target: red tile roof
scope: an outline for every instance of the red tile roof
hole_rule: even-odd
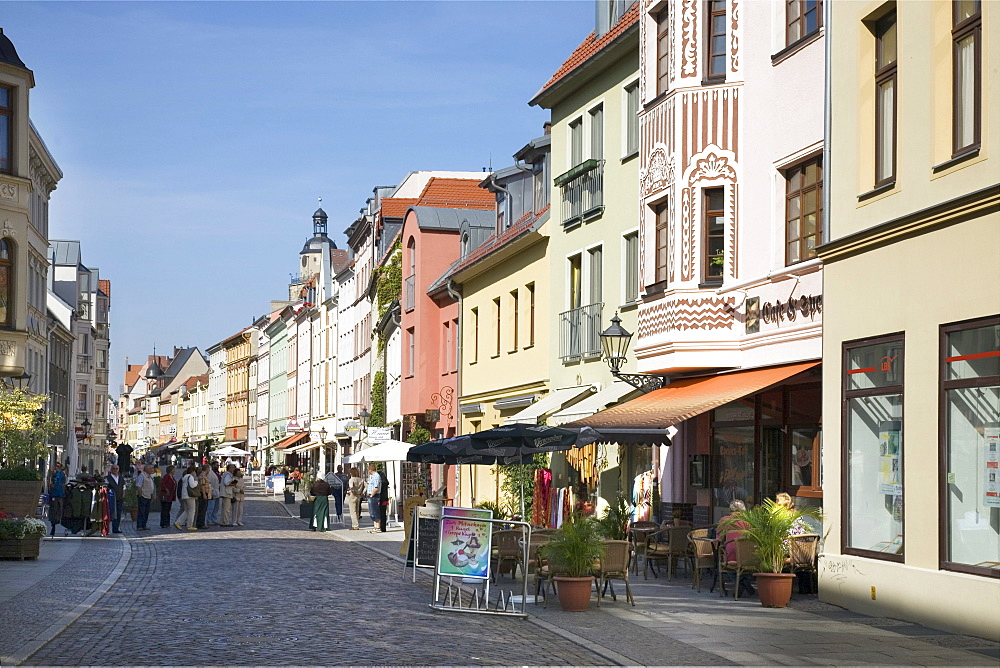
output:
[[[472,265],[489,255],[531,228],[539,217],[545,214],[550,209],[550,205],[546,205],[536,214],[532,212],[527,212],[499,235],[493,234],[481,245],[470,253],[451,273],[456,273]]]
[[[140,376],[140,371],[143,365],[128,365],[125,374],[125,383],[126,387],[131,387],[137,382]]]
[[[436,177],[432,177],[425,186],[416,205],[443,208],[453,208],[483,210],[495,210],[495,196],[487,189],[479,187],[480,179],[467,179]]]
[[[380,210],[382,218],[402,218],[409,207],[417,204],[419,198],[385,198],[381,200]]]
[[[111,296],[111,280],[100,279],[99,282],[99,290],[104,294],[109,297]]]
[[[612,42],[630,27],[638,22],[640,2],[635,2],[625,13],[616,25],[598,39],[593,32],[579,45],[562,65],[550,78],[536,95],[536,97],[573,71]]]

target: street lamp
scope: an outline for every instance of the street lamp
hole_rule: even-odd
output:
[[[81,424],[83,431],[83,438],[86,439],[89,437],[90,432],[90,428],[93,424],[85,417],[84,421]]]
[[[621,321],[616,312],[615,316],[611,320],[611,325],[600,334],[605,360],[608,364],[613,376],[624,381],[645,393],[662,388],[669,384],[669,378],[663,375],[647,374],[630,374],[621,372],[621,368],[626,361],[626,356],[631,339],[633,335],[621,326]]]
[[[362,428],[366,430],[371,416],[369,412],[366,408],[362,408],[359,414],[359,420]]]
[[[8,376],[5,380],[11,389],[25,389],[29,387],[32,376],[26,369],[20,376]]]
[[[320,429],[318,434],[320,438],[321,444],[325,445],[327,441],[328,432],[325,426]]]

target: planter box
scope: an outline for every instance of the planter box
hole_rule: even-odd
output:
[[[309,519],[313,517],[313,503],[306,503],[304,502],[300,504],[300,518]]]
[[[43,481],[28,481],[0,480],[0,510],[21,517],[35,517],[35,512],[43,486]]]
[[[296,499],[294,493],[286,493],[284,496],[284,503],[290,505],[295,503]]]
[[[0,539],[0,559],[31,560],[35,560],[39,557],[41,535],[35,535],[20,539]]]

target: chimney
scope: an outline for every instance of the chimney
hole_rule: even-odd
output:
[[[543,134],[548,137],[551,133],[551,129],[552,125],[550,121],[545,121],[543,124]]]

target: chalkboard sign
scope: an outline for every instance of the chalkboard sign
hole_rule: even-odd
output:
[[[437,564],[440,527],[440,517],[417,517],[416,547],[416,567],[433,567]]]

